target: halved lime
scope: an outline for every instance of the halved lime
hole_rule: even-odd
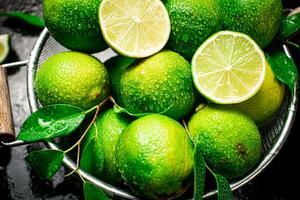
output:
[[[0,35],[0,63],[2,63],[6,58],[9,52],[9,35],[7,34],[2,34],[4,35]]]
[[[220,104],[230,104],[243,102],[253,96],[260,88],[264,80],[266,68],[266,60],[263,52],[257,44],[248,36],[241,33],[229,31],[220,31],[212,36],[202,44],[193,56],[192,63],[193,78],[196,87],[201,94],[213,102]]]
[[[171,27],[168,13],[161,0],[104,0],[100,3],[99,14],[100,25],[104,38],[108,44],[120,54],[130,57],[147,57],[161,50],[167,42],[170,34]]]

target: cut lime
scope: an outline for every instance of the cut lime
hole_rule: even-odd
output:
[[[213,102],[220,104],[230,104],[243,102],[253,96],[260,88],[264,79],[266,68],[266,60],[263,52],[257,44],[248,36],[241,33],[229,31],[220,31],[212,36],[201,45],[194,55],[192,62],[193,79],[196,87],[201,94]]]
[[[149,56],[161,50],[167,42],[169,37],[171,28],[169,16],[167,11],[163,4],[160,0],[103,0],[100,5],[99,12],[100,25],[104,38],[108,44],[120,54],[130,57],[137,57],[137,58]]]
[[[0,35],[0,63],[2,63],[6,58],[9,52],[9,35],[7,34],[3,34],[5,35]]]

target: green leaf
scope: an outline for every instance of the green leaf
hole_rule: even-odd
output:
[[[31,115],[23,124],[20,131],[19,135],[17,137],[18,140],[22,140],[27,142],[31,142],[59,137],[67,135],[74,131],[81,123],[85,117],[85,112],[80,108],[73,106],[65,104],[55,104],[57,105],[52,105],[44,107],[40,109]]]
[[[287,85],[293,93],[295,82],[296,84],[298,74],[296,66],[293,60],[290,58],[284,53],[280,51],[273,51],[270,55],[266,54],[266,57],[269,63],[276,78]]]
[[[119,113],[125,113],[131,116],[139,118],[142,117],[146,116],[150,114],[154,114],[152,113],[135,113],[137,114],[129,112],[128,110],[124,108],[119,106],[120,105],[114,104],[114,107],[113,108],[114,112]],[[161,112],[157,113],[158,114],[163,114],[165,113],[172,108],[173,104],[165,110]]]
[[[8,13],[4,12],[0,12],[0,16],[8,16],[6,17],[16,18],[21,20],[29,24],[40,28],[44,28],[45,26],[44,20],[40,17],[32,14],[29,14],[21,12],[10,12]]]
[[[282,41],[284,41],[299,31],[300,31],[300,13],[297,13],[297,14],[290,16],[289,16],[282,20],[281,27],[279,32],[279,36]]]
[[[126,109],[115,104],[113,108],[114,112],[117,113],[125,113],[131,116],[136,117],[138,118],[143,117],[152,113],[139,113],[135,114],[130,112]]]
[[[218,194],[218,200],[231,200],[233,199],[233,195],[229,184],[225,177],[222,176],[218,174],[213,174],[215,178],[217,184]]]
[[[89,182],[84,182],[83,188],[84,190],[84,196],[85,200],[109,200],[109,199],[102,190],[93,184]]]
[[[120,82],[122,73],[138,59],[134,58],[131,58],[123,56],[117,56],[109,60],[105,63],[105,67],[106,65],[110,76],[112,88],[114,93],[115,98],[116,97],[120,97]],[[117,99],[119,104],[120,102],[121,104],[121,99]]]
[[[81,158],[80,163],[80,167],[85,171],[92,174],[100,174],[103,168],[104,164],[104,154],[100,139],[98,138],[100,137],[94,137],[85,145]]]
[[[54,176],[59,169],[61,167],[64,156],[64,152],[55,150],[43,150],[39,151],[35,151],[30,153],[26,158],[26,160],[34,171],[36,172],[41,179],[49,180],[50,179]]]
[[[203,199],[204,189],[205,184],[206,168],[205,161],[200,150],[199,145],[196,145],[194,152],[194,191],[194,195],[193,199],[196,200],[201,200]]]

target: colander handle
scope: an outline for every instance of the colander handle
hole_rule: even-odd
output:
[[[15,134],[13,122],[13,117],[12,113],[10,96],[8,84],[7,79],[7,75],[5,67],[4,69],[0,64],[0,141],[6,142],[10,142],[15,140]]]

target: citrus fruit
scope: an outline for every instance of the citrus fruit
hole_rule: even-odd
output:
[[[79,51],[92,53],[97,52],[104,50],[107,46],[102,36],[99,24],[98,15],[98,10],[101,0],[43,0],[43,13],[46,26],[53,37],[61,44],[69,49]]]
[[[219,0],[219,4],[222,10],[223,25],[223,29],[235,31],[242,32],[250,36],[262,47],[267,46],[277,33],[279,29],[282,17],[283,9],[282,5],[281,0],[267,0],[263,1],[259,0]]]
[[[37,72],[35,82],[35,90],[40,101],[44,106],[52,104],[69,104],[86,109],[90,108],[96,105],[109,95],[109,79],[107,71],[104,65],[96,58],[86,54],[77,52],[63,52],[54,55],[49,58],[43,63],[41,65]]]
[[[235,104],[236,107],[245,113],[252,118],[257,125],[262,126],[269,122],[274,116],[278,111],[283,101],[285,92],[285,88],[283,84],[282,84],[275,78],[271,68],[267,63],[265,79],[260,89],[255,96],[246,101],[239,104]]]
[[[165,0],[164,3],[168,11],[170,17],[171,23],[171,34],[167,45],[168,49],[172,50],[178,53],[183,56],[187,59],[190,60],[197,49],[205,40],[213,34],[221,30],[222,26],[221,11],[218,4],[216,0]]]
[[[131,123],[123,132],[119,138],[116,156],[117,162],[117,166],[123,178],[133,191],[146,199],[169,199],[172,197],[177,196],[184,192],[191,183],[190,181],[191,173],[193,169],[193,144],[185,130],[178,122],[166,116],[157,114],[152,114],[138,119]]]
[[[4,35],[0,35],[0,64],[5,60],[8,55],[9,51],[9,35],[7,34],[2,34]]]
[[[147,57],[161,50],[167,42],[170,34],[170,20],[167,12],[163,4],[160,0],[145,0],[141,1],[131,0],[103,0],[100,5],[99,14],[100,25],[104,38],[109,45],[120,54],[130,57]]]
[[[120,135],[125,128],[130,124],[131,120],[126,116],[122,114],[115,113],[112,108],[102,113],[98,116],[94,127],[93,125],[86,135],[85,144],[87,144],[92,138],[96,137],[99,141],[100,145],[103,150],[104,156],[104,162],[103,169],[99,170],[95,169],[96,170],[89,172],[102,180],[106,181],[109,183],[117,185],[123,183],[123,179],[122,179],[120,174],[117,169],[116,164],[115,154],[117,142]],[[94,160],[98,160],[95,157]]]
[[[194,82],[196,87],[201,94],[213,102],[220,104],[226,104],[239,103],[248,99],[254,95],[260,88],[264,80],[266,64],[266,59],[263,52],[255,42],[248,36],[241,33],[229,31],[220,31],[212,36],[202,44],[196,52],[192,60],[192,67]]]
[[[253,121],[246,115],[241,112],[234,109],[231,109],[227,106],[209,104],[205,106],[192,116],[188,124],[188,128],[194,141],[198,143],[208,166],[216,173],[218,173],[230,179],[240,177],[244,175],[256,165],[260,157],[261,151],[261,138],[258,129]]]
[[[180,55],[171,51],[165,50],[141,61],[125,70],[121,76],[120,85],[120,98],[126,109],[131,112],[136,114],[139,113],[162,113],[175,119],[180,119],[190,112],[195,102],[195,94],[196,92],[194,88],[190,64]]]

